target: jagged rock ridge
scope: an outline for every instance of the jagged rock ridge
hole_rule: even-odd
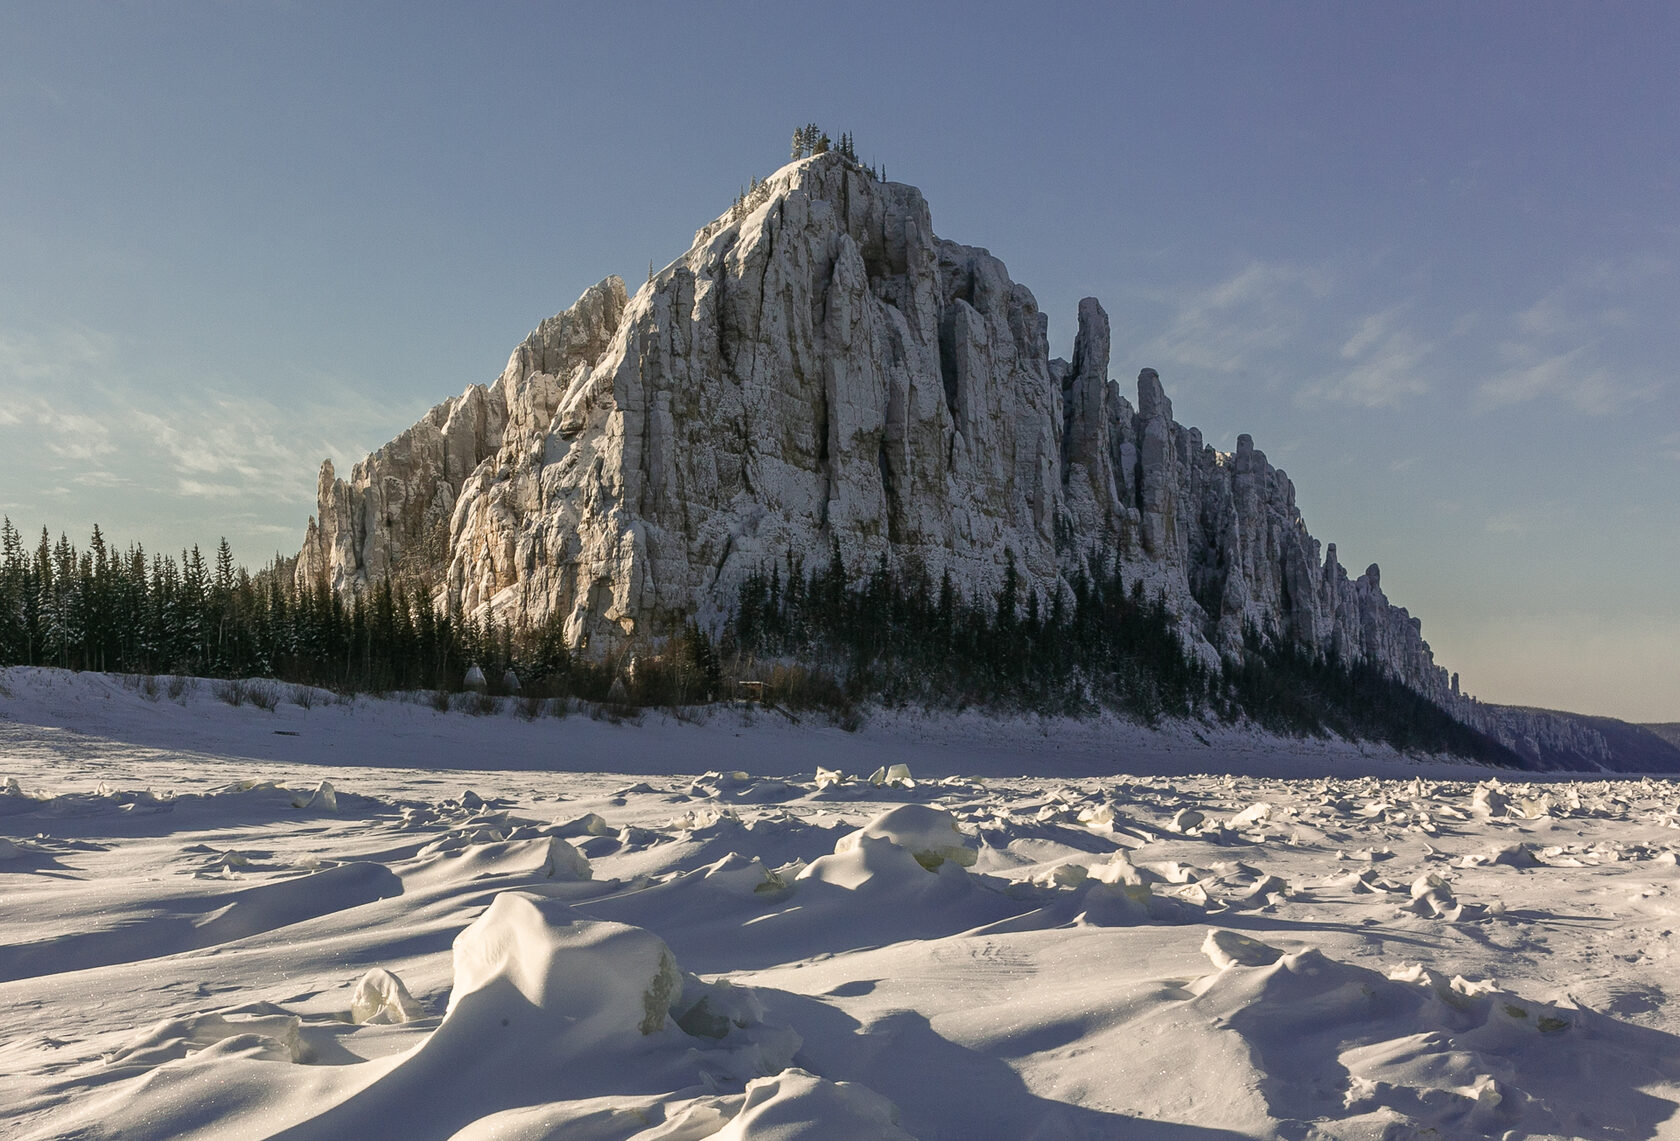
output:
[[[1311,650],[1371,662],[1470,721],[1475,712],[1434,662],[1417,620],[1385,599],[1377,566],[1352,579],[1305,529],[1289,479],[1242,435],[1233,453],[1218,452],[1177,421],[1154,369],[1139,373],[1135,406],[1109,378],[1109,318],[1094,298],[1081,302],[1072,362],[1050,358],[1038,303],[988,252],[935,237],[927,204],[915,187],[881,181],[832,152],[789,164],[749,199],[698,233],[693,247],[627,299],[622,280],[609,277],[525,340],[495,383],[471,387],[359,464],[345,482],[326,464],[296,573],[344,591],[405,568],[431,584],[439,603],[518,625],[563,615],[569,639],[594,649],[661,635],[692,614],[713,620],[730,608],[743,577],[791,554],[812,566],[837,543],[848,568],[918,564],[936,581],[946,572],[970,595],[995,591],[1011,554],[1025,587],[1047,598],[1089,554],[1112,555],[1172,608],[1188,644],[1210,660],[1239,647],[1246,627]]]

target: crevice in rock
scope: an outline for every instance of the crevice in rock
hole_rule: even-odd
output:
[[[945,398],[953,426],[958,423],[958,390],[959,378],[957,362],[956,327],[957,306],[954,302],[945,309],[940,323],[939,334],[939,361]]]

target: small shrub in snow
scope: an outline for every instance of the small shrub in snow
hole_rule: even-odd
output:
[[[450,708],[450,695],[444,690],[435,690],[430,694],[429,703],[433,709],[439,712],[448,712]]]
[[[254,706],[265,711],[272,712],[277,708],[280,700],[279,692],[271,686],[259,683],[252,683],[247,686],[248,699]]]
[[[642,721],[642,711],[637,707],[621,702],[608,701],[588,704],[588,712],[592,719],[615,725],[627,723],[640,725]]]
[[[485,716],[497,713],[499,709],[499,704],[496,698],[484,693],[464,693],[457,696],[456,707],[462,711],[475,716]]]
[[[220,681],[213,684],[212,691],[215,697],[227,704],[237,707],[243,705],[250,696],[250,689],[244,681]]]
[[[159,680],[155,675],[147,675],[139,679],[138,691],[143,698],[150,701],[157,701],[161,695],[161,688]]]
[[[189,693],[197,688],[192,679],[179,675],[170,676],[166,691],[167,695],[171,700],[180,701]]]
[[[542,714],[544,703],[542,699],[534,697],[520,697],[515,703],[514,712],[521,720],[532,721]]]
[[[306,710],[310,709],[314,706],[316,699],[316,692],[313,688],[299,685],[291,688],[289,696],[292,703]]]

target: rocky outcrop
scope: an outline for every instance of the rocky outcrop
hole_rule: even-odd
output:
[[[1238,649],[1246,632],[1379,665],[1445,705],[1463,704],[1433,660],[1416,619],[1386,601],[1375,565],[1353,580],[1305,529],[1290,481],[1244,436],[1225,454],[1176,421],[1157,373],[1139,372],[1134,407],[1110,378],[1109,317],[1094,298],[1080,303],[1073,361],[1051,360],[1038,303],[988,252],[935,237],[927,204],[915,187],[879,181],[838,154],[824,154],[789,165],[697,236],[695,246],[627,300],[618,278],[608,279],[528,338],[493,385],[470,388],[338,480],[323,466],[317,519],[312,520],[297,574],[345,590],[406,568],[431,585],[438,602],[516,625],[560,615],[573,642],[596,647],[664,634],[693,614],[712,621],[730,608],[743,577],[778,560],[826,560],[835,544],[850,569],[917,566],[973,595],[994,592],[1011,557],[1025,586],[1047,600],[1086,559],[1120,560],[1124,574],[1167,600],[1189,644],[1211,660]]]
[[[296,569],[299,584],[324,583],[342,593],[387,576],[407,574],[435,592],[451,562],[456,534],[475,537],[476,561],[484,565],[491,580],[513,580],[511,568],[521,555],[516,544],[509,550],[498,522],[536,506],[535,475],[543,466],[542,446],[565,389],[604,354],[627,301],[622,281],[614,276],[589,289],[573,308],[544,322],[513,352],[501,376],[490,385],[476,385],[434,407],[421,421],[355,466],[348,481],[337,479],[330,459],[323,463],[318,481],[318,515],[310,519]],[[457,508],[471,516],[456,527]]]

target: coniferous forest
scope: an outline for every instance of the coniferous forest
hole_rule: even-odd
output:
[[[208,561],[197,546],[176,555],[148,554],[139,544],[120,551],[110,548],[97,526],[83,551],[62,535],[54,542],[45,529],[30,547],[8,519],[0,523],[0,665],[38,665],[129,674],[164,674],[222,678],[264,677],[350,692],[380,692],[397,689],[457,689],[471,663],[498,679],[515,661],[535,684],[569,673],[569,654],[547,631],[515,633],[434,611],[423,595],[399,582],[386,581],[348,600],[321,586],[297,588],[291,560],[278,558],[254,575],[236,564],[224,539]]]
[[[1049,600],[1023,587],[1011,557],[996,598],[967,598],[945,577],[936,585],[919,569],[896,571],[882,562],[865,574],[850,573],[836,548],[825,564],[808,569],[789,557],[748,577],[731,613],[713,635],[693,621],[660,642],[627,648],[601,659],[574,655],[557,620],[535,629],[488,624],[434,607],[425,581],[386,579],[350,596],[295,581],[294,560],[278,557],[254,574],[235,563],[225,538],[208,560],[197,546],[176,555],[112,549],[96,526],[84,550],[44,529],[31,545],[6,518],[0,525],[0,665],[35,665],[154,677],[263,678],[344,692],[459,691],[471,666],[479,666],[491,691],[601,703],[619,711],[650,706],[686,707],[743,695],[784,708],[822,711],[851,726],[867,704],[1085,716],[1107,709],[1147,723],[1210,713],[1227,720],[1249,719],[1275,732],[1381,741],[1406,750],[1454,753],[1500,764],[1520,764],[1516,756],[1370,665],[1345,664],[1276,646],[1252,631],[1243,660],[1212,669],[1183,649],[1164,604],[1124,581],[1115,559],[1092,558]]]

